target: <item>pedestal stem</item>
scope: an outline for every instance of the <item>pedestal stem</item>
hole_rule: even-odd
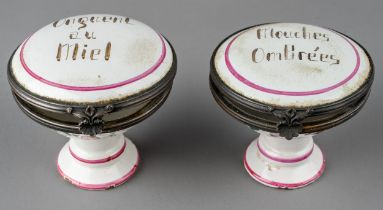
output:
[[[258,139],[258,147],[261,153],[268,158],[277,162],[286,163],[290,163],[302,161],[306,158],[312,153],[314,146],[313,138],[309,135],[296,137],[290,140],[286,140],[286,139],[275,134],[265,133],[261,133]]]
[[[134,144],[120,132],[116,132],[116,133],[104,134],[93,137],[81,135],[69,135],[70,140],[61,150],[58,158],[57,165],[59,173],[67,180],[78,187],[90,190],[102,190],[117,186],[123,183],[131,177],[135,171],[139,160],[138,152]]]
[[[69,147],[71,154],[77,158],[77,159],[87,161],[85,160],[93,161],[102,160],[110,158],[115,156],[123,150],[125,146],[125,140],[123,134],[112,134],[101,138],[92,137],[86,136],[71,136],[69,143]]]
[[[319,178],[323,172],[325,166],[325,162],[321,151],[314,143],[311,135],[302,135],[291,140],[288,140],[275,134],[262,132],[258,139],[257,139],[250,144],[245,153],[244,164],[249,174],[256,180],[261,183],[271,187],[293,189],[305,186],[313,182]]]

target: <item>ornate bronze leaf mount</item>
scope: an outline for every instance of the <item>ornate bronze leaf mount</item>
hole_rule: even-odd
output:
[[[93,106],[89,105],[84,108],[75,108],[69,107],[66,111],[71,114],[81,119],[81,120],[78,125],[79,125],[79,130],[80,130],[82,134],[93,136],[102,133],[103,128],[105,123],[103,119],[102,119],[105,114],[112,112],[114,108],[113,105],[108,105],[104,107],[99,107],[97,108]]]
[[[290,140],[294,137],[297,137],[303,130],[303,126],[302,121],[307,117],[311,110],[311,109],[302,110],[298,110],[291,108],[282,110],[269,107],[269,111],[280,120],[277,124],[277,129],[280,135],[280,136],[284,137],[288,140]]]

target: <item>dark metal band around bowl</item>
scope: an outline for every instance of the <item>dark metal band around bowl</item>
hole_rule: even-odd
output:
[[[210,83],[210,88],[213,95],[218,104],[228,113],[237,119],[253,128],[275,133],[279,133],[283,137],[289,140],[301,134],[310,133],[316,133],[338,125],[346,121],[356,114],[363,106],[367,100],[374,78],[374,67],[371,58],[365,49],[359,43],[347,36],[342,34],[352,40],[362,48],[368,57],[371,65],[371,70],[364,84],[361,85],[359,89],[350,95],[340,100],[334,102],[316,106],[306,107],[283,107],[276,105],[263,103],[259,101],[250,99],[238,93],[226,85],[219,77],[214,65],[214,61],[216,53],[220,46],[228,39],[232,36],[242,31],[260,25],[255,25],[236,32],[232,34],[222,41],[215,50],[211,58]]]
[[[122,130],[132,126],[140,122],[148,117],[156,111],[164,102],[168,96],[172,87],[173,80],[176,74],[177,60],[175,52],[171,44],[168,42],[171,48],[173,55],[173,63],[168,73],[157,83],[145,90],[123,99],[104,101],[96,103],[71,103],[60,101],[56,99],[44,98],[30,92],[17,82],[12,72],[12,68],[11,64],[15,51],[11,57],[8,64],[8,80],[10,84],[14,98],[20,108],[32,119],[41,124],[59,131],[70,133],[79,134],[94,135],[102,133],[107,133]],[[135,113],[125,114],[131,110]]]

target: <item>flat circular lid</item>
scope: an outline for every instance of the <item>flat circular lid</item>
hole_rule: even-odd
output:
[[[360,45],[347,37],[335,31],[317,26],[295,23],[273,23],[251,27],[236,33],[227,39],[218,47],[213,59],[213,63],[216,73],[225,85],[240,95],[252,100],[271,105],[283,107],[304,107],[319,106],[340,100],[354,93],[363,86],[370,77],[372,70],[372,65],[367,54]]]
[[[112,100],[125,99],[130,96],[138,94],[153,87],[165,77],[171,69],[173,64],[173,53],[169,44],[162,35],[143,23],[126,17],[102,14],[89,14],[61,19],[52,23],[37,31],[24,41],[16,51],[10,64],[12,76],[23,89],[39,97],[56,101],[75,103],[95,103]]]

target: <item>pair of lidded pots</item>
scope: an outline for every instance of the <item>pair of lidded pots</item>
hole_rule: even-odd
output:
[[[123,133],[130,127],[150,116],[163,104],[169,94],[176,71],[177,62],[175,52],[169,41],[162,35],[143,23],[129,18],[115,15],[94,14],[65,18],[54,22],[37,31],[20,44],[9,61],[8,76],[15,101],[24,113],[37,122],[58,131],[70,139],[60,151],[57,161],[58,172],[67,180],[82,189],[99,190],[117,186],[129,179],[135,171],[139,162],[139,154],[134,144]],[[234,33],[218,45],[211,58],[210,88],[215,100],[228,113],[261,134],[246,150],[244,164],[250,175],[258,181],[269,186],[290,189],[304,186],[316,180],[323,172],[325,163],[323,154],[313,141],[312,135],[346,121],[359,111],[367,100],[373,79],[373,65],[368,53],[357,43],[347,36],[333,30],[310,25],[293,23],[273,23],[253,26]]]

